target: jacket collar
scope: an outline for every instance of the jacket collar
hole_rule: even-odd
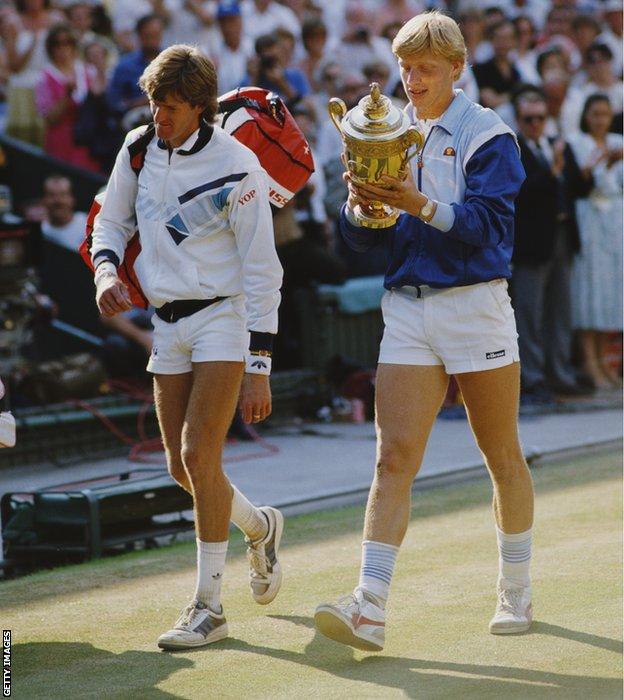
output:
[[[472,103],[461,89],[454,89],[455,96],[445,111],[439,119],[436,125],[445,129],[450,135],[456,130],[462,116]],[[410,103],[406,109],[412,123],[414,123],[416,118],[414,112],[414,107]]]
[[[179,148],[174,149],[178,155],[187,156],[198,152],[208,144],[212,137],[214,130],[213,126],[202,120],[200,127],[190,135],[184,143]],[[166,144],[162,139],[158,139],[158,147],[164,150],[168,150]]]

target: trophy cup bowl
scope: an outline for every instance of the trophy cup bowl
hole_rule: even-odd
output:
[[[410,123],[406,114],[393,105],[388,97],[382,95],[378,83],[371,83],[370,94],[362,98],[354,108],[348,111],[344,102],[338,98],[330,98],[328,106],[329,114],[343,141],[346,167],[356,183],[368,183],[384,188],[380,179],[383,174],[402,179],[406,176],[409,160],[419,152],[425,142],[422,133]],[[354,209],[353,214],[358,225],[376,229],[388,228],[396,222],[401,211],[379,201],[371,201],[368,205],[358,204]]]

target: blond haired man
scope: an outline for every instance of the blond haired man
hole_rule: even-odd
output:
[[[161,649],[200,647],[227,637],[228,629],[219,598],[228,542],[230,518],[247,536],[252,596],[261,605],[272,601],[281,586],[281,571],[277,558],[283,524],[281,513],[273,508],[256,508],[229,483],[222,469],[222,448],[238,400],[245,422],[262,422],[271,412],[270,376],[272,340],[276,331],[282,272],[275,250],[266,175],[254,154],[212,123],[217,109],[217,80],[213,64],[195,47],[175,45],[162,52],[145,70],[139,82],[150,103],[154,124],[130,131],[117,158],[93,232],[92,258],[96,269],[97,304],[103,315],[112,316],[130,308],[129,292],[116,273],[128,242],[138,225],[142,247],[134,267],[146,298],[154,307],[154,345],[147,369],[154,373],[155,401],[169,469],[174,479],[193,496],[197,539],[197,581],[195,595],[172,628],[157,640]]]
[[[325,636],[361,649],[382,650],[385,639],[385,607],[397,554],[408,524],[412,483],[419,469],[431,428],[446,392],[450,374],[457,377],[475,439],[484,456],[494,488],[494,511],[499,547],[498,605],[490,626],[491,633],[513,633],[528,629],[532,618],[529,568],[533,506],[532,481],[518,441],[519,359],[514,315],[506,288],[513,241],[514,200],[525,177],[514,135],[495,113],[469,101],[461,91],[452,88],[465,67],[466,45],[455,21],[435,11],[416,16],[402,27],[392,44],[409,104],[406,113],[425,132],[425,145],[404,182],[384,175],[378,185],[358,185],[345,173],[350,196],[341,213],[341,233],[351,247],[362,252],[377,245],[390,247],[391,259],[385,278],[386,291],[382,304],[385,328],[381,343],[376,388],[377,464],[366,511],[359,582],[353,594],[333,604],[320,604],[315,613],[316,626]],[[381,231],[357,227],[351,212],[357,201],[381,200],[403,211],[395,227]]]

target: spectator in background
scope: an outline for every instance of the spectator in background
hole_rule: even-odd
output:
[[[171,14],[169,10],[169,0],[116,0],[112,5],[112,25],[115,42],[122,53],[132,52],[142,48],[141,38],[138,34],[137,26],[140,20],[149,16],[159,17],[161,21],[161,34],[171,18]],[[162,35],[160,42],[162,44]]]
[[[623,138],[620,134],[609,133],[613,113],[608,96],[595,94],[588,97],[582,111],[580,126],[582,132],[571,142],[578,164],[593,176],[594,185],[588,197],[576,200],[576,208],[581,244],[580,254],[575,258],[572,273],[572,287],[574,291],[572,299],[573,325],[579,332],[583,369],[598,389],[620,385],[620,379],[605,363],[605,342],[609,332],[622,331],[622,301],[623,291],[622,232],[623,228],[622,205],[623,190],[622,163]]]
[[[485,40],[485,26],[483,13],[477,7],[469,7],[460,14],[458,22],[465,40],[467,51],[468,65],[472,65],[478,63],[482,63],[492,58],[492,48],[490,43]]]
[[[47,61],[45,46],[47,33],[51,26],[63,20],[63,15],[55,10],[51,10],[49,0],[16,0],[16,13],[8,4],[0,9],[0,35],[6,48],[7,62],[10,73],[7,88],[7,115],[6,134],[37,146],[43,146],[45,126],[35,104],[35,90],[41,72]]]
[[[283,51],[278,38],[274,34],[260,36],[256,41],[255,47],[256,59],[250,63],[249,74],[245,81],[245,85],[253,85],[276,92],[282,97],[289,108],[291,108],[310,93],[310,86],[302,71],[295,68],[288,68],[285,64]]]
[[[560,48],[566,56],[568,69],[573,71],[577,70],[581,62],[581,56],[572,38],[572,20],[575,15],[574,8],[563,5],[553,7],[548,13],[547,18],[541,38],[538,45],[539,50],[556,46]]]
[[[598,39],[599,42],[607,45],[611,49],[614,59],[613,68],[615,75],[622,80],[623,74],[623,8],[621,0],[606,0],[602,4],[606,26]]]
[[[523,15],[519,15],[513,21],[516,34],[516,47],[512,54],[513,61],[519,73],[522,82],[532,84],[538,84],[540,81],[539,75],[537,71],[535,47],[536,43],[536,29],[531,19],[527,16]]]
[[[241,5],[245,35],[255,42],[259,37],[273,33],[279,26],[289,30],[298,40],[300,37],[300,26],[298,18],[290,8],[273,0],[242,0]]]
[[[140,18],[136,25],[136,34],[138,38],[139,48],[121,57],[114,71],[107,90],[107,98],[109,107],[120,119],[130,110],[143,107],[147,109],[148,101],[138,85],[138,80],[147,66],[161,52],[163,36],[163,20],[158,15],[152,14]]]
[[[78,249],[85,237],[87,214],[79,211],[75,211],[75,200],[70,179],[60,174],[54,174],[47,177],[44,182],[42,202],[45,210],[45,219],[40,226],[44,238],[58,245],[78,253]]]
[[[592,44],[586,52],[586,70],[588,79],[586,83],[569,92],[562,108],[562,124],[567,133],[578,132],[582,110],[586,100],[591,94],[600,93],[608,96],[614,116],[614,121],[610,130],[622,134],[622,117],[624,93],[622,80],[617,79],[613,69],[613,55],[609,47],[604,44]]]
[[[237,0],[220,1],[216,13],[219,34],[212,49],[213,61],[217,71],[219,91],[221,95],[242,85],[247,75],[248,62],[254,55],[254,46],[250,39],[243,35],[243,27],[240,7]]]
[[[316,17],[312,17],[303,21],[302,30],[302,41],[305,55],[299,63],[298,67],[302,70],[311,86],[312,90],[316,92],[322,89],[321,78],[321,70],[328,59],[327,50],[327,29],[322,19]]]
[[[179,43],[184,43],[201,46],[211,49],[219,33],[216,23],[216,3],[212,0],[163,0],[165,12],[157,12],[164,20],[165,27],[163,45],[168,46]]]
[[[88,71],[86,66],[78,57],[77,40],[70,26],[61,24],[51,29],[46,39],[46,50],[50,61],[42,72],[41,77],[36,89],[36,99],[37,107],[45,122],[45,139],[44,146],[46,153],[58,159],[84,169],[98,172],[99,164],[91,155],[87,147],[76,143],[74,133],[79,108],[87,98],[91,89],[97,89],[93,81],[94,75]],[[104,86],[100,85],[98,89],[103,90]]]
[[[340,66],[343,72],[362,72],[365,65],[373,61],[380,60],[386,63],[392,75],[398,79],[398,70],[392,54],[390,42],[379,36],[374,35],[372,31],[373,19],[373,14],[364,7],[362,3],[352,2],[347,6],[346,17],[346,29],[341,42],[334,53],[333,58]]]
[[[576,199],[587,195],[592,185],[591,178],[584,178],[569,146],[561,139],[549,139],[543,134],[548,114],[545,98],[532,92],[521,95],[515,104],[519,134],[518,139],[526,177],[516,201],[515,212],[515,242],[513,254],[513,297],[519,336],[522,388],[525,400],[548,400],[552,391],[561,394],[587,394],[587,389],[578,384],[571,362],[571,301],[570,276],[573,256],[579,251],[579,238],[574,205]]]
[[[389,24],[398,23],[399,27],[413,17],[425,10],[425,3],[420,0],[383,0],[375,10],[374,15],[374,23],[373,28],[375,34],[381,35],[384,28]]]
[[[587,51],[591,45],[595,42],[600,33],[600,24],[592,15],[576,15],[572,22],[572,36],[576,46],[580,53],[582,58],[581,65],[574,75],[571,84],[575,87],[583,84],[588,81],[587,72]]]
[[[480,92],[480,103],[485,106],[496,109],[509,102],[513,90],[520,82],[520,74],[512,59],[512,54],[516,41],[516,32],[513,24],[508,20],[504,20],[492,26],[489,33],[494,55],[491,60],[476,65],[473,70]]]

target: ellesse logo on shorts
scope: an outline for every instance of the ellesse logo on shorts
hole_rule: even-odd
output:
[[[505,356],[506,352],[505,350],[501,350],[497,351],[491,352],[486,352],[485,357],[486,355],[486,359],[494,359]]]

